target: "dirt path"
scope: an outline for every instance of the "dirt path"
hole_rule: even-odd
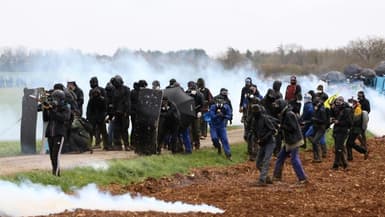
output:
[[[37,155],[28,155],[8,157],[4,157],[0,158],[0,175],[4,175],[27,171],[40,170],[50,170],[51,166],[49,156],[45,154],[43,155],[35,154]],[[138,156],[132,151],[127,152],[125,151],[109,151],[95,150],[93,154],[89,154],[88,152],[80,154],[67,154],[61,155],[61,168],[65,169],[72,168],[78,166],[93,164],[107,160],[111,159],[115,159],[132,158]],[[228,136],[231,143],[238,143],[243,142],[243,129],[233,129],[228,131]],[[201,140],[201,147],[212,147],[211,139],[209,137],[204,140]]]

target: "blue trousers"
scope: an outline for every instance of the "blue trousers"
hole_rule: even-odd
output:
[[[186,129],[186,130],[182,132],[182,138],[185,149],[185,153],[192,153],[192,146],[190,136],[189,128]]]
[[[319,141],[323,156],[324,154],[325,156],[327,152],[326,137],[326,131],[321,137]],[[313,126],[310,126],[308,130],[305,132],[305,136],[306,138],[314,136],[316,132],[314,132],[314,130]],[[314,147],[313,148],[314,150]]]
[[[283,147],[278,155],[278,157],[275,166],[274,173],[274,177],[278,178],[282,178],[282,173],[283,165],[287,157],[290,155],[291,161],[292,166],[295,172],[297,177],[300,181],[306,179],[306,176],[304,171],[302,165],[301,161],[299,157],[299,148],[297,147],[289,151],[286,151],[286,147]]]
[[[231,156],[231,152],[227,136],[226,128],[224,127],[219,127],[211,126],[210,129],[210,133],[212,140],[214,144],[219,144],[219,146],[221,142],[223,147],[226,156]],[[220,143],[219,142],[220,140]]]

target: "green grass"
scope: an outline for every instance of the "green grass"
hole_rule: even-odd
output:
[[[9,156],[20,155],[21,150],[20,143],[15,141],[0,141],[0,157],[1,157]]]
[[[138,157],[133,159],[121,160],[113,160],[109,161],[109,168],[105,171],[93,169],[89,167],[77,168],[62,171],[62,177],[57,177],[53,176],[47,171],[37,171],[22,173],[11,176],[2,176],[0,179],[16,182],[20,182],[24,180],[29,180],[34,183],[41,183],[47,185],[54,185],[59,186],[65,191],[70,191],[72,187],[81,187],[91,183],[95,183],[99,186],[104,186],[112,183],[123,184],[123,185],[132,183],[142,181],[148,177],[157,178],[169,176],[178,173],[187,174],[190,169],[211,166],[227,166],[237,164],[246,161],[247,157],[245,152],[246,148],[245,144],[231,145],[232,153],[232,161],[227,160],[223,154],[219,156],[214,148],[206,148],[196,151],[190,155],[175,154],[177,155],[167,154]]]
[[[0,141],[0,157],[4,157],[21,155],[21,146],[19,141]],[[41,140],[38,140],[36,143],[36,153],[39,153],[41,148]]]

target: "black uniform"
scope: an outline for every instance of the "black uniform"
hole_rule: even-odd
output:
[[[50,156],[52,167],[52,174],[60,177],[60,166],[59,159],[61,151],[64,141],[64,137],[67,132],[66,125],[65,123],[70,120],[70,111],[67,105],[64,100],[65,96],[64,92],[60,90],[55,90],[52,94],[53,98],[53,102],[50,109],[44,111],[48,120],[48,124],[45,136],[47,137],[49,146]],[[59,94],[61,96],[55,96]]]
[[[200,121],[200,128],[201,136],[206,137],[207,137],[207,123],[208,122],[204,121],[204,114],[208,112],[209,110],[209,108],[213,100],[213,97],[210,90],[205,86],[205,83],[203,79],[201,78],[197,80],[197,84],[199,92],[203,95],[202,118],[201,116]]]
[[[278,114],[275,110],[273,104],[276,100],[281,99],[283,98],[282,94],[280,91],[282,85],[282,81],[277,80],[273,82],[273,88],[268,90],[262,101],[262,105],[266,108],[266,113],[278,119]],[[277,156],[277,155],[280,151],[282,146],[282,132],[279,130],[275,135],[275,142],[276,142],[274,150],[274,155]]]
[[[200,147],[200,117],[202,116],[203,96],[197,89],[195,84],[194,83],[194,87],[189,87],[189,88],[186,92],[187,94],[193,98],[194,98],[195,106],[196,117],[190,126],[191,131],[192,139],[193,146],[197,149],[201,148]]]
[[[123,79],[119,76],[115,76],[111,82],[115,88],[113,94],[113,100],[112,98],[114,118],[113,123],[113,142],[115,146],[114,148],[121,151],[122,144],[122,140],[125,147],[127,149],[129,148],[129,144],[128,131],[129,125],[130,103],[130,90],[127,86],[123,85]]]
[[[108,138],[105,121],[105,118],[107,114],[107,107],[105,95],[102,95],[102,93],[101,89],[102,89],[104,93],[104,89],[99,87],[94,87],[90,92],[90,97],[87,105],[87,109],[86,116],[88,121],[89,121],[92,126],[93,130],[93,136],[95,136],[95,144],[98,148],[101,142],[101,138],[102,138],[103,144],[103,148],[106,148],[108,145]]]
[[[160,113],[159,123],[158,130],[157,153],[161,153],[161,149],[163,144],[167,144],[168,148],[172,153],[176,153],[181,151],[177,145],[178,132],[180,121],[180,114],[175,104],[170,102],[165,96],[162,101],[162,105]]]

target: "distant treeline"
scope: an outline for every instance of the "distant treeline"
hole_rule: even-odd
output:
[[[312,73],[313,74],[321,73],[336,70],[342,72],[347,65],[356,64],[364,68],[375,68],[380,62],[385,60],[385,39],[378,37],[367,37],[369,38],[351,41],[344,47],[333,49],[326,49],[322,50],[314,49],[306,50],[301,46],[296,44],[280,45],[278,46],[276,51],[272,52],[254,51],[247,50],[244,54],[232,48],[229,48],[224,56],[219,58],[220,62],[224,65],[225,68],[232,68],[240,66],[246,63],[250,63],[262,72],[269,75],[273,73],[306,74]]]
[[[31,72],[35,71],[44,72],[52,72],[61,71],[67,69],[82,72],[95,70],[96,66],[98,71],[112,72],[116,71],[129,70],[129,65],[126,60],[139,61],[144,61],[152,67],[162,69],[167,69],[170,65],[179,66],[187,65],[199,69],[214,62],[225,69],[229,70],[247,65],[251,66],[268,75],[275,73],[299,74],[320,73],[334,70],[343,71],[344,67],[354,63],[366,68],[373,68],[381,61],[385,60],[385,39],[378,37],[368,37],[365,39],[358,39],[350,42],[344,47],[333,49],[312,49],[308,50],[299,45],[293,44],[283,45],[278,45],[277,50],[272,52],[254,51],[248,50],[244,53],[231,47],[221,55],[217,57],[209,57],[204,50],[200,49],[183,50],[172,52],[148,51],[134,51],[124,48],[118,49],[113,56],[93,54],[87,54],[77,50],[71,49],[63,51],[45,50],[29,50],[25,48],[4,48],[0,49],[0,72]]]

